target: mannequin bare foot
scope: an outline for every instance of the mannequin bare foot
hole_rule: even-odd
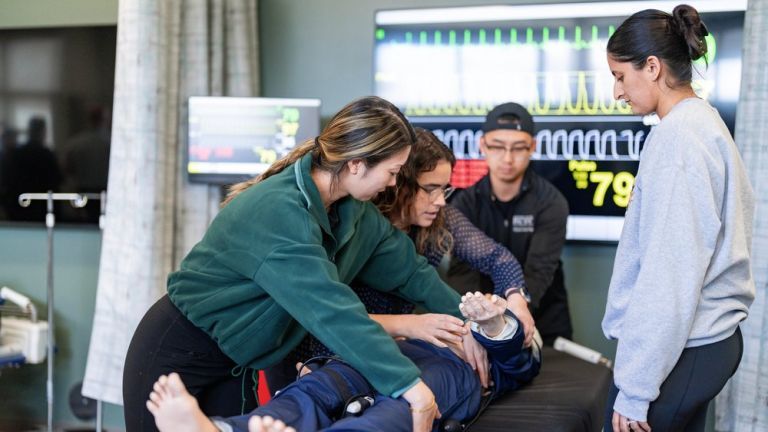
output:
[[[285,425],[282,421],[273,419],[272,417],[266,416],[262,417],[254,416],[249,419],[249,432],[296,432],[294,428]]]
[[[218,430],[210,420],[200,409],[196,399],[188,393],[178,374],[172,373],[167,376],[163,375],[156,381],[146,405],[149,411],[153,414],[157,428],[162,432],[170,432],[183,430],[193,432],[218,432]]]
[[[498,335],[503,329],[506,323],[504,319],[504,312],[506,308],[506,301],[496,295],[487,295],[479,292],[471,293],[466,294],[462,297],[462,301],[459,307],[464,317],[477,323],[488,336],[492,337]]]

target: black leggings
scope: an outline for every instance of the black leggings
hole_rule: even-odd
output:
[[[649,405],[648,422],[654,432],[692,431],[701,432],[705,430],[706,417],[709,403],[722,389],[728,380],[735,372],[740,362],[743,351],[743,341],[740,329],[737,327],[735,333],[724,340],[712,344],[684,349],[676,365],[661,386],[659,397]],[[609,391],[604,428],[605,432],[613,431],[611,423],[614,404],[618,391],[614,383]]]
[[[222,352],[214,340],[184,317],[166,295],[153,305],[139,324],[129,346],[123,373],[123,392],[126,432],[157,431],[153,417],[145,405],[154,383],[160,375],[176,372],[180,375],[189,392],[197,398],[201,409],[206,415],[227,417],[251,411],[257,407],[255,391],[255,371],[250,369],[244,370]]]

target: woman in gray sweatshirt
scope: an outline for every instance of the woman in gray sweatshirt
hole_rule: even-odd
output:
[[[614,381],[606,409],[605,431],[703,431],[708,404],[736,370],[742,355],[742,340],[738,325],[745,318],[756,291],[749,263],[754,209],[753,193],[735,143],[717,111],[694,93],[691,85],[692,61],[705,55],[707,30],[694,7],[680,5],[670,14],[653,9],[636,13],[619,26],[608,42],[608,62],[615,79],[614,97],[629,104],[635,114],[657,113],[661,120],[646,140],[635,185],[618,248],[602,326],[606,337],[618,340]]]

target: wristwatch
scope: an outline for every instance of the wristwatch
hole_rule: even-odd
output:
[[[525,300],[529,303],[531,302],[531,298],[530,295],[525,287],[512,287],[507,290],[505,294],[507,299],[510,295],[517,293],[521,294]]]

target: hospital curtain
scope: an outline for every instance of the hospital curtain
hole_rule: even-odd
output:
[[[735,138],[747,168],[757,201],[752,246],[752,267],[756,285],[756,297],[747,319],[742,325],[745,346],[743,358],[739,370],[716,400],[716,431],[753,432],[768,430],[768,348],[768,303],[765,298],[768,293],[768,144],[768,65],[768,58],[764,52],[768,30],[768,0],[749,0],[745,21],[742,65],[741,94],[737,111]]]
[[[147,309],[165,292],[166,278],[203,233],[217,211],[221,193],[218,187],[188,183],[184,168],[187,134],[187,98],[194,95],[256,96],[258,89],[257,0],[121,0],[119,4],[113,125],[106,221],[102,242],[96,306],[83,390],[84,395],[111,403],[122,404],[122,374],[124,357],[136,326]]]

